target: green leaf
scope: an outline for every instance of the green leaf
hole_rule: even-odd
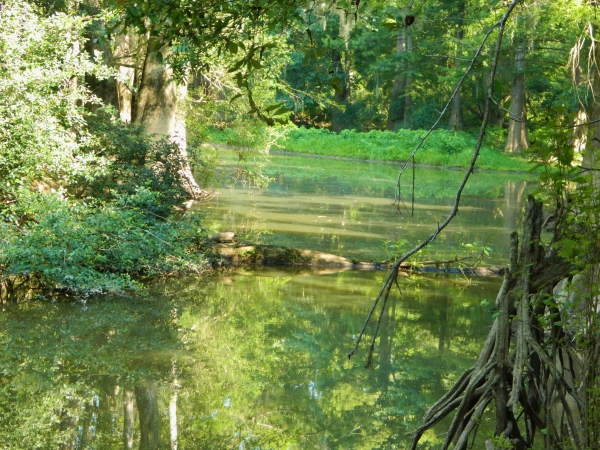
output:
[[[237,61],[233,66],[226,71],[229,73],[231,73],[236,71],[239,70],[246,60],[242,59],[238,61]]]
[[[273,113],[273,116],[276,116],[284,114],[291,112],[291,111],[289,108],[283,107],[281,108],[280,108]]]
[[[400,29],[400,25],[397,20],[391,17],[388,17],[382,21],[381,25],[389,31],[392,31]]]
[[[235,76],[237,86],[240,88],[243,88],[244,86],[244,81],[241,73],[239,71]]]
[[[280,103],[275,103],[277,104],[273,104],[265,108],[264,109],[265,112],[270,112],[275,110],[281,107],[283,105]]]
[[[230,53],[235,55],[236,54],[238,53],[238,46],[236,43],[229,41],[227,43],[227,49]]]

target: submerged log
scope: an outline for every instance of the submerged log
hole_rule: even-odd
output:
[[[368,270],[388,270],[393,266],[388,262],[359,261],[332,254],[312,250],[266,245],[258,245],[238,243],[234,243],[228,239],[233,233],[219,233],[210,237],[215,243],[213,250],[222,257],[227,265],[241,266],[248,265],[283,266],[305,266],[325,268]],[[464,266],[460,257],[447,260],[426,261],[418,263],[408,263],[400,265],[399,272],[410,272],[460,274],[474,276],[497,276],[502,274],[503,268],[497,267],[474,267]]]
[[[220,243],[228,243],[235,242],[237,238],[235,232],[222,232],[220,233],[216,233],[209,236],[209,239],[215,242]]]

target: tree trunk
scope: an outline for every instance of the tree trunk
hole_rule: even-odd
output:
[[[126,123],[132,122],[133,118],[133,88],[135,85],[135,69],[136,59],[134,56],[136,49],[136,38],[134,33],[129,32],[117,34],[115,38],[115,48],[113,55],[119,75],[116,88],[117,92],[119,114],[122,121]]]
[[[335,87],[334,100],[336,104],[342,105],[347,102],[348,90],[348,82],[345,67],[347,66],[348,56],[348,51],[345,52],[345,63],[343,68],[342,65],[342,52],[340,51],[334,50],[333,55],[333,60],[334,72],[339,80],[339,84]],[[344,113],[339,107],[333,105],[332,112],[332,119],[331,130],[337,133],[346,128]]]
[[[405,91],[404,100],[404,111],[403,124],[404,128],[411,128],[413,123],[412,118],[412,111],[413,107],[412,96],[412,88],[413,78],[410,72],[411,66],[410,61],[407,65],[408,71],[406,75]],[[405,40],[406,44],[405,50],[407,53],[411,53],[413,48],[412,41],[412,33],[410,27],[406,32],[405,36]]]
[[[392,90],[390,96],[390,104],[388,110],[388,116],[386,129],[392,131],[396,130],[400,124],[405,127],[410,127],[412,123],[412,98],[411,94],[412,82],[412,76],[407,71],[410,67],[403,57],[405,53],[412,51],[412,35],[408,25],[404,25],[403,29],[398,34],[396,40],[396,53],[398,57],[398,63],[396,66],[396,73]],[[402,12],[403,23],[406,24],[406,17],[411,14],[412,6],[412,0]]]
[[[186,145],[185,121],[183,117],[178,116],[177,105],[178,97],[185,96],[188,88],[183,84],[178,85],[173,78],[173,72],[169,67],[159,63],[148,47],[145,56],[136,104],[134,122],[140,124],[147,134],[167,137],[178,147],[182,163],[180,173],[186,189],[192,199],[199,199],[203,193],[194,178],[189,162]],[[161,51],[165,57],[168,51],[164,46]]]
[[[170,431],[170,438],[171,450],[178,450],[178,438],[177,415],[177,406],[178,392],[176,389],[172,392],[169,407]]]
[[[597,188],[600,187],[600,183],[599,160],[598,156],[600,153],[600,97],[600,66],[600,46],[596,46],[596,55],[595,53],[596,68],[593,81],[593,94],[590,108],[588,129],[589,137],[583,151],[583,159],[582,164],[584,168],[589,169],[589,173],[593,174],[592,181]]]
[[[511,94],[511,102],[509,114],[509,127],[507,144],[505,150],[507,153],[519,153],[528,148],[528,134],[526,113],[525,90],[525,65],[526,43],[523,36],[517,37],[516,61],[516,73],[513,82]]]
[[[457,131],[461,131],[463,127],[462,118],[462,110],[460,89],[452,100],[449,123],[451,129]],[[465,11],[465,4],[464,0],[460,0],[458,7],[458,24],[455,36],[457,41],[456,52],[456,68],[460,70],[460,58],[462,54],[461,42],[464,36],[464,32],[463,23]]]
[[[392,90],[390,96],[390,102],[388,110],[388,115],[386,129],[390,131],[395,131],[398,126],[402,112],[404,111],[404,96],[403,98],[405,82],[404,70],[402,61],[399,61],[396,67],[396,75],[394,79]],[[400,56],[406,51],[405,30],[399,32],[396,39],[396,54]]]
[[[158,401],[157,397],[158,385],[156,381],[149,381],[135,387],[136,401],[139,414],[140,436],[140,441],[139,450],[156,450],[160,448],[160,421],[158,407]]]

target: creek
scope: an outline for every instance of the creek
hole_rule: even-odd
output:
[[[172,438],[178,449],[293,449],[335,448],[342,449],[407,448],[407,432],[415,428],[428,405],[441,395],[473,361],[493,319],[489,309],[498,288],[496,280],[478,280],[469,286],[466,279],[442,275],[402,279],[402,296],[395,292],[386,307],[371,369],[365,369],[366,345],[350,361],[347,357],[385,274],[380,272],[309,273],[264,269],[250,272],[240,271],[208,280],[188,278],[157,283],[147,296],[132,298],[104,298],[84,303],[31,303],[4,305],[0,318],[0,339],[3,349],[0,359],[0,447],[4,449],[63,448],[140,448],[141,422],[158,431],[159,448],[168,448]],[[444,422],[425,438],[430,445],[441,443]],[[367,341],[374,330],[368,329]]]
[[[500,280],[441,275],[417,275],[401,278],[401,291],[394,291],[382,315],[379,336],[375,342],[372,367],[364,368],[374,323],[367,328],[364,344],[352,359],[347,358],[386,273],[381,271],[347,271],[261,268],[240,269],[212,277],[159,280],[150,285],[147,294],[127,298],[110,296],[78,302],[34,302],[0,305],[0,449],[170,448],[175,449],[402,449],[409,444],[408,432],[416,427],[427,407],[444,393],[475,358],[492,322],[492,308]],[[244,238],[276,244],[315,249],[363,259],[386,257],[385,241],[412,240],[429,231],[432,221],[446,211],[458,173],[444,170],[440,182],[425,169],[418,169],[414,219],[392,208],[391,166],[273,156],[264,171],[273,180],[264,190],[227,188],[226,174],[246,178],[232,159],[206,219],[215,229],[234,229]],[[506,175],[476,174],[480,184],[471,188],[451,233],[434,247],[433,257],[449,255],[481,239],[492,249],[492,258],[505,253],[504,240],[517,219],[510,199],[525,190],[526,180]],[[443,440],[444,422],[425,435],[423,448],[436,448]]]
[[[434,231],[438,223],[442,222],[452,207],[456,190],[463,178],[463,171],[417,167],[415,173],[414,208],[412,204],[412,172],[408,169],[401,179],[401,200],[399,208],[394,207],[394,187],[399,168],[395,165],[306,157],[272,155],[267,157],[250,153],[243,162],[234,154],[230,154],[219,177],[220,187],[208,207],[210,211],[208,218],[213,228],[222,231],[236,231],[243,241],[322,251],[365,261],[381,261],[411,247]],[[423,260],[442,260],[468,256],[474,261],[483,255],[483,264],[504,264],[507,258],[510,233],[518,229],[524,199],[531,176],[516,174],[475,172],[463,192],[459,213],[444,232],[418,256]],[[257,183],[270,178],[267,188],[257,188]],[[256,173],[258,167],[262,170],[261,178]],[[489,255],[482,254],[484,247]]]

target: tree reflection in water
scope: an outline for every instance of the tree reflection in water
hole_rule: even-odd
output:
[[[423,412],[473,360],[492,318],[480,301],[493,300],[498,282],[481,279],[465,290],[463,278],[421,277],[403,279],[402,292],[386,304],[372,369],[364,369],[365,354],[349,360],[345,357],[385,274],[374,272],[348,272],[328,274],[259,271],[200,281],[191,279],[160,281],[147,296],[125,299],[97,299],[84,305],[69,303],[33,303],[5,306],[0,316],[0,339],[4,350],[0,356],[0,433],[3,449],[52,448],[73,449],[94,448],[190,449],[289,448],[405,448],[407,432],[417,424]],[[429,444],[436,445],[437,439],[432,433]]]

